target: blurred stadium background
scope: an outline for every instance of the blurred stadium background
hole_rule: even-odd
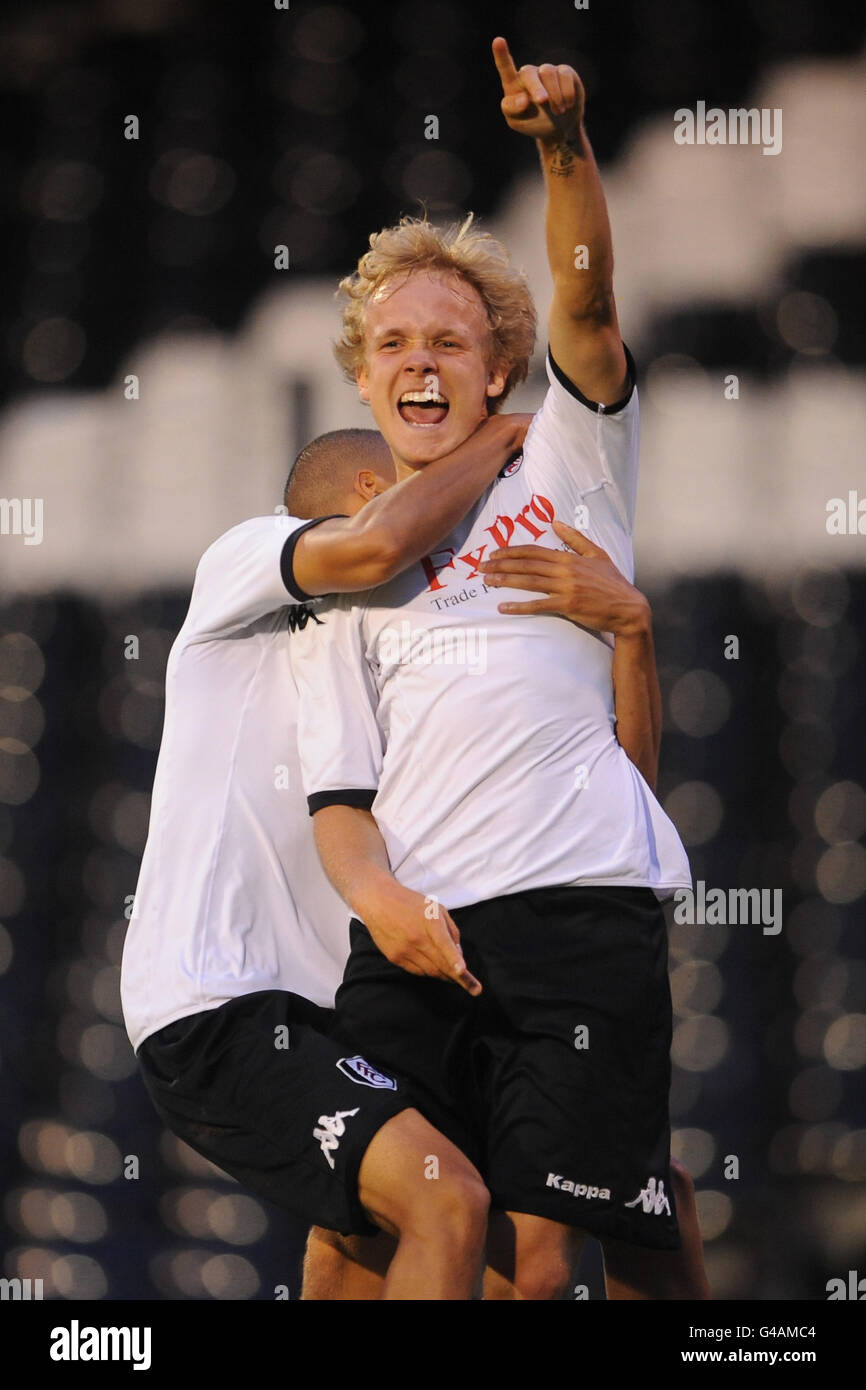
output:
[[[505,32],[519,61],[572,61],[587,82],[589,131],[602,164],[613,218],[621,322],[640,369],[644,437],[637,572],[653,603],[666,717],[660,795],[690,848],[694,877],[712,886],[782,889],[783,927],[672,925],[674,1148],[695,1174],[713,1292],[719,1299],[825,1299],[825,1281],[866,1265],[866,949],[862,930],[866,898],[865,537],[827,532],[827,502],[866,487],[864,428],[866,193],[862,173],[866,62],[856,8],[805,0],[736,0],[727,4],[491,4],[223,6],[198,0],[35,1],[0,18],[4,272],[0,493],[45,500],[42,544],[0,534],[0,1137],[2,1276],[44,1278],[46,1296],[79,1299],[250,1299],[297,1292],[301,1228],[248,1195],[160,1129],[139,1081],[118,1005],[119,964],[161,731],[164,666],[202,549],[237,520],[274,509],[295,450],[320,430],[369,422],[329,356],[337,321],[332,292],[377,227],[422,203],[440,220],[472,207],[529,272],[543,316],[549,296],[533,150],[503,127],[488,42]],[[783,152],[766,157],[757,146],[681,147],[673,142],[673,111],[696,104],[782,108]],[[533,409],[544,391],[542,335],[532,377],[513,405]],[[598,1258],[590,1252],[579,1277],[601,1298]],[[275,269],[275,246],[289,247],[289,270]],[[439,140],[424,139],[426,116],[439,118]]]

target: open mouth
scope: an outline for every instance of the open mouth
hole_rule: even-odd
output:
[[[398,402],[398,411],[402,419],[408,423],[417,426],[428,426],[440,424],[446,418],[449,408],[449,403],[442,393],[425,391],[405,391]]]

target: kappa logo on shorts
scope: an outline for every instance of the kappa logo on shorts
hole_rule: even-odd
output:
[[[357,1114],[359,1107],[346,1111],[338,1111],[332,1116],[319,1116],[318,1125],[313,1131],[313,1137],[320,1141],[322,1151],[331,1169],[335,1169],[335,1162],[331,1154],[339,1148],[339,1139],[345,1134],[345,1127],[344,1120]]]
[[[627,1207],[634,1208],[641,1202],[644,1214],[671,1214],[670,1204],[664,1188],[664,1180],[658,1180],[654,1177],[650,1177],[646,1187],[642,1189],[634,1200],[623,1204]]]
[[[397,1090],[397,1080],[382,1073],[372,1066],[360,1054],[350,1058],[341,1058],[336,1064],[337,1068],[346,1076],[355,1083],[369,1086],[373,1088]]]
[[[546,1185],[559,1191],[571,1193],[576,1197],[584,1197],[588,1199],[610,1200],[610,1190],[572,1181],[564,1178],[560,1175],[549,1172],[547,1178]]]

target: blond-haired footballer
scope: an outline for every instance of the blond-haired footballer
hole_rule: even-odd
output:
[[[337,999],[333,1036],[356,1039],[379,1063],[405,1075],[427,1117],[479,1166],[501,1218],[488,1243],[488,1297],[563,1298],[584,1232],[601,1238],[622,1297],[653,1296],[645,1262],[622,1251],[675,1252],[680,1246],[669,1158],[670,1007],[662,900],[691,882],[686,856],[675,830],[615,734],[614,689],[648,693],[649,618],[641,597],[626,583],[613,610],[599,578],[608,563],[631,580],[639,418],[633,365],[620,337],[612,288],[613,254],[605,201],[583,121],[583,85],[568,65],[516,68],[504,38],[493,43],[507,125],[537,141],[547,192],[546,242],[555,289],[549,322],[548,393],[523,446],[447,538],[391,582],[317,608],[318,621],[291,636],[292,662],[299,685],[300,754],[320,855],[331,880],[355,912],[350,960]],[[452,234],[407,219],[377,235],[345,287],[349,300],[339,354],[391,449],[398,479],[411,478],[466,439],[479,410],[495,411],[527,370],[534,318],[528,288],[498,245],[465,225]],[[396,879],[448,914],[479,990],[459,992],[431,971],[401,969],[367,929],[364,884],[346,870],[345,846],[381,834]],[[453,662],[394,657],[393,631],[403,621],[433,649],[457,651],[471,629],[486,633],[486,669],[475,680]],[[564,523],[579,519],[586,541],[573,570],[582,583],[580,625],[561,622],[561,596],[535,601],[526,592],[557,590]],[[702,1296],[702,1271],[688,1288],[672,1274],[666,1296]]]

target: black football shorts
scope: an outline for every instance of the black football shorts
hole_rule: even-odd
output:
[[[672,1016],[668,977],[666,922],[656,896],[647,888],[543,888],[453,910],[467,964],[484,986],[476,999],[452,983],[406,973],[385,959],[360,921],[352,921],[352,951],[336,1002],[332,1033],[408,1080],[418,1108],[480,1167],[496,1208],[532,1214],[646,1247],[672,1250],[680,1244],[669,1170],[670,1135],[668,1105]]]
[[[379,1071],[353,1048],[343,1048],[325,1036],[331,1013],[288,991],[264,991],[244,996],[169,1024],[144,1040],[137,1053],[146,1087],[161,1120],[175,1134],[250,1190],[310,1222],[347,1234],[372,1234],[379,1229],[368,1219],[357,1196],[358,1174],[364,1154],[375,1133],[392,1117],[413,1103],[402,1080]]]

